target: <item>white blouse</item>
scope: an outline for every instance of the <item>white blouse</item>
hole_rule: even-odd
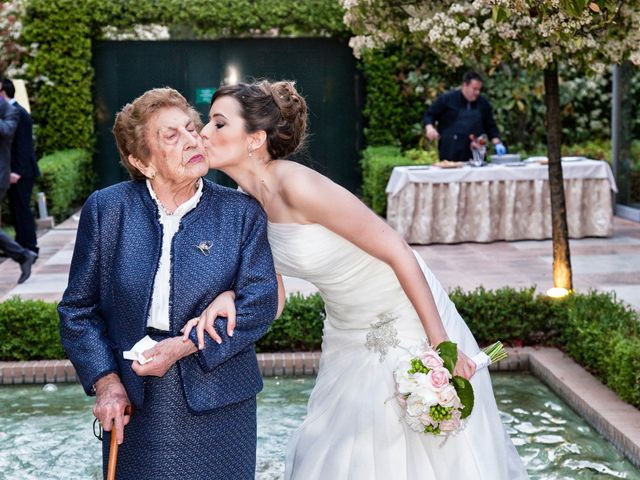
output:
[[[179,228],[182,217],[197,206],[202,194],[203,182],[200,178],[196,193],[188,200],[182,204],[171,214],[167,213],[153,190],[151,183],[147,179],[146,184],[151,196],[158,205],[159,219],[163,229],[163,235],[161,255],[154,283],[152,302],[147,321],[147,326],[166,331],[170,331],[169,306],[171,275],[171,253],[172,239]]]

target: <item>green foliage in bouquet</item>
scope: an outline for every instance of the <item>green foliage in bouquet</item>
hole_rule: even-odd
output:
[[[464,407],[461,411],[461,419],[465,419],[470,415],[472,411],[474,406],[475,398],[472,386],[470,382],[464,378],[459,376],[454,376],[451,381],[455,388],[459,398]]]
[[[408,372],[409,374],[422,373],[426,374],[430,371],[429,370],[423,363],[419,358],[415,358],[411,359],[411,368]]]
[[[457,345],[450,341],[446,341],[439,344],[436,349],[438,353],[442,359],[444,363],[444,367],[453,375],[455,366],[457,362],[458,353],[457,352]]]
[[[471,414],[474,404],[474,396],[473,389],[469,381],[462,377],[454,375],[454,369],[457,362],[458,353],[457,352],[457,345],[453,342],[448,341],[440,343],[437,347],[437,351],[444,363],[444,367],[452,374],[451,383],[455,389],[461,402],[464,407],[461,411],[461,420],[467,417]],[[437,420],[434,416],[433,418]]]

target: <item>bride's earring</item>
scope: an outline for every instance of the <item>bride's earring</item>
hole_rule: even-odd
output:
[[[252,144],[249,144],[248,152],[248,156],[251,157],[252,157],[253,152],[253,148]]]

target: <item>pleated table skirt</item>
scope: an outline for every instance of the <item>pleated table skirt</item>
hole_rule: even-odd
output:
[[[176,364],[162,377],[146,377],[144,407],[136,410],[130,422],[125,428],[125,441],[118,449],[117,480],[150,480],[169,479],[192,480],[255,480],[256,426],[256,398],[252,397],[245,401],[223,407],[205,415],[193,415],[188,411]],[[106,479],[110,442],[110,432],[104,432],[103,447],[103,474]]]

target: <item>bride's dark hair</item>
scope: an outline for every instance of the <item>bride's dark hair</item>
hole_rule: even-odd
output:
[[[267,149],[273,159],[284,158],[296,152],[304,143],[307,132],[307,105],[304,98],[297,92],[294,81],[284,81],[272,82],[264,80],[254,83],[243,83],[222,86],[215,93],[212,99],[211,104],[217,99],[224,96],[231,96],[239,102],[241,107],[241,115],[245,122],[248,134],[263,129],[267,135]]]

